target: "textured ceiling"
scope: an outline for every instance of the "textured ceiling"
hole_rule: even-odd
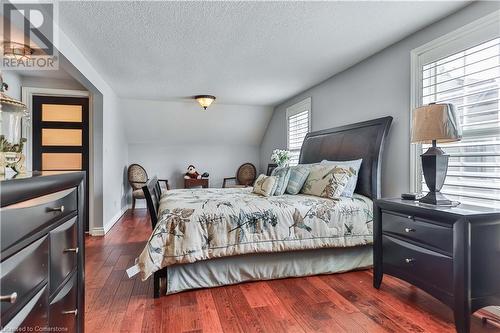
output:
[[[215,94],[219,103],[259,105],[274,105],[352,65],[417,30],[464,6],[465,2],[451,1],[441,2],[175,2],[60,2],[60,26],[118,94],[123,97],[147,99],[178,100],[197,94]]]

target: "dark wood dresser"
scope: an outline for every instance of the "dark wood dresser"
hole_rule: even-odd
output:
[[[84,298],[84,196],[85,173],[80,172],[54,174],[44,173],[20,176],[16,179],[2,180],[0,184],[0,233],[1,237],[0,290],[1,309],[0,326],[2,332],[83,332]]]
[[[381,285],[383,274],[388,274],[404,280],[418,287],[432,295],[453,309],[456,328],[458,332],[470,332],[470,315],[478,309],[491,305],[500,305],[500,210],[467,205],[462,205],[452,208],[443,208],[424,206],[412,201],[397,199],[381,199],[374,202],[374,287],[378,289]]]

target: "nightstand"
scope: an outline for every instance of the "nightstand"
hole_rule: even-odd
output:
[[[384,274],[388,274],[409,282],[430,294],[452,308],[457,332],[470,332],[470,315],[478,309],[491,305],[500,305],[500,209],[487,208],[462,204],[453,208],[422,205],[417,202],[398,199],[382,199],[374,201],[374,287],[379,289]]]

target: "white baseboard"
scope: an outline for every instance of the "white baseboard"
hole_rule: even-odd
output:
[[[127,206],[122,207],[120,211],[114,216],[102,227],[98,227],[92,228],[91,233],[90,231],[91,236],[104,236],[116,223],[129,208],[128,204]]]

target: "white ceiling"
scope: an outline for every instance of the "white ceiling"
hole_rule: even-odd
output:
[[[456,1],[432,2],[191,2],[60,2],[60,26],[119,95],[123,97],[162,100],[178,100],[197,94],[215,94],[219,103],[258,105],[274,105],[345,69],[410,34],[464,6],[468,2]]]

